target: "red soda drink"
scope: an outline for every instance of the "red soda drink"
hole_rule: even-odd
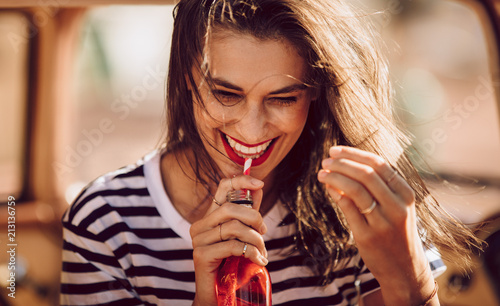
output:
[[[217,292],[218,306],[267,306],[271,305],[271,285],[269,273],[266,268],[254,263],[250,260],[242,256],[232,256],[225,259],[218,271],[216,288]]]
[[[217,276],[216,287],[218,306],[271,306],[271,285],[270,276],[266,268],[254,263],[243,256],[232,256],[225,259],[219,268]],[[251,208],[253,203],[253,199],[249,190],[232,190],[227,195],[227,201]],[[252,159],[246,159],[244,166],[244,175],[249,175]]]

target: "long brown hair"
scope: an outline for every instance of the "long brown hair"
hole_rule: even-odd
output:
[[[191,167],[195,174],[195,180],[206,186],[207,191],[221,179],[218,169],[205,150],[194,121],[193,104],[203,99],[192,99],[199,96],[192,72],[192,68],[199,69],[201,75],[207,75],[204,47],[212,32],[221,29],[254,36],[259,39],[285,39],[292,43],[309,66],[307,82],[318,90],[319,96],[311,105],[306,125],[301,136],[290,152],[275,170],[281,180],[274,185],[280,197],[294,215],[297,228],[296,243],[299,250],[313,262],[312,268],[327,283],[333,279],[333,272],[341,259],[350,257],[356,250],[352,243],[351,233],[342,213],[329,197],[323,185],[316,180],[322,159],[328,156],[328,149],[334,145],[352,146],[380,155],[407,181],[416,193],[416,207],[421,233],[427,233],[424,242],[427,246],[434,245],[447,257],[468,267],[470,250],[479,246],[479,240],[464,226],[445,213],[431,195],[408,156],[411,145],[409,139],[394,123],[391,105],[391,88],[386,64],[374,40],[374,32],[360,24],[368,22],[353,13],[347,5],[338,0],[180,0],[174,12],[175,18],[167,86],[167,150],[175,153],[187,148],[197,149],[197,159],[192,161]]]

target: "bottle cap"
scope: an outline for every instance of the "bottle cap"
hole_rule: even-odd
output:
[[[247,206],[248,207],[252,207],[253,202],[253,198],[250,192],[250,190],[232,190],[228,192],[226,197],[227,201],[233,203]]]

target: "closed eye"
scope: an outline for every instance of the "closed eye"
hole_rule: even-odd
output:
[[[282,105],[286,106],[289,105],[296,103],[298,99],[297,98],[296,96],[293,96],[289,97],[273,97],[268,99]]]
[[[233,105],[241,101],[243,98],[242,96],[233,92],[226,91],[217,89],[214,89],[211,91],[218,101],[225,105]]]

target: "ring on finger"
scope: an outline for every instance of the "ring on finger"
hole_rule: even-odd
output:
[[[361,214],[366,215],[372,212],[376,207],[378,203],[377,204],[376,200],[373,200],[372,204],[367,209],[361,210],[360,211]]]
[[[393,172],[387,181],[387,184],[390,184],[392,180],[396,177],[398,173],[394,169],[392,170]]]
[[[223,204],[219,202],[213,197],[212,200],[212,202],[219,206],[220,206]]]
[[[248,244],[249,243],[245,243],[244,246],[242,253],[241,257],[242,255],[244,257],[247,250]]]

